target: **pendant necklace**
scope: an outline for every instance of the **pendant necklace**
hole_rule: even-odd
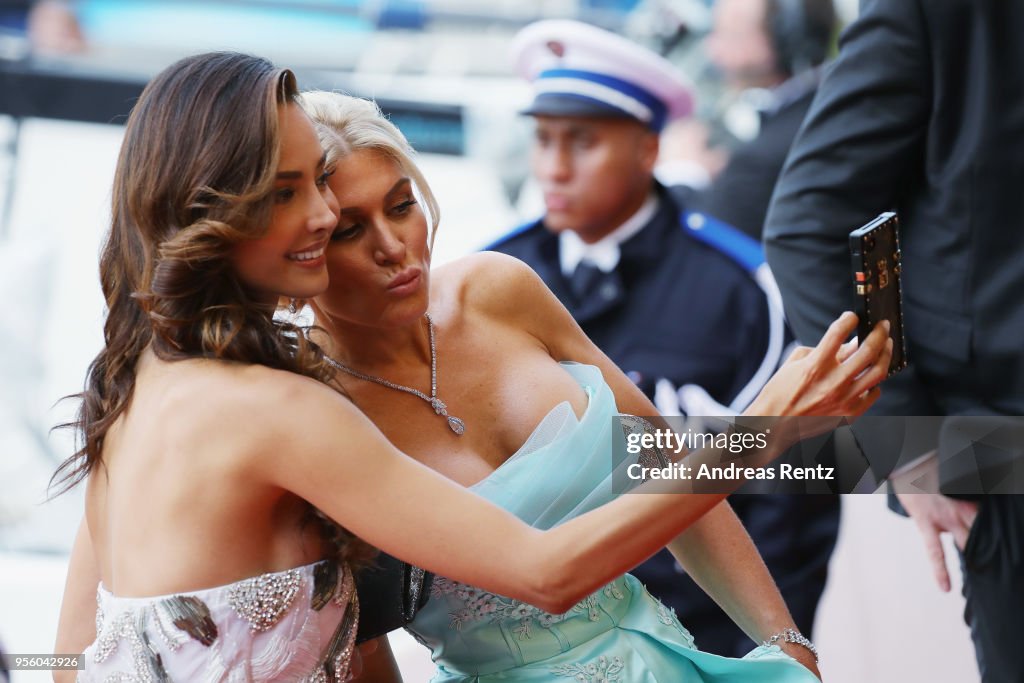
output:
[[[360,379],[376,383],[389,388],[405,392],[418,397],[430,404],[436,414],[445,418],[451,430],[457,435],[462,435],[465,430],[465,423],[459,418],[448,414],[446,404],[437,395],[437,358],[434,326],[430,314],[425,312],[425,317],[427,321],[431,361],[431,392],[429,396],[414,388],[398,384],[382,378],[366,374],[355,370],[326,355],[324,357],[327,363],[333,367]]]

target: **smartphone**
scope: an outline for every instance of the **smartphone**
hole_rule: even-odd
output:
[[[905,368],[908,362],[904,330],[901,275],[901,256],[897,213],[887,212],[849,234],[849,239],[855,299],[855,311],[859,317],[858,336],[862,343],[878,322],[887,319],[890,323],[890,336],[893,340],[893,352],[888,374],[890,376]]]

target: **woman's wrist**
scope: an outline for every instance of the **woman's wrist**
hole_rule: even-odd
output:
[[[761,643],[765,646],[778,645],[789,654],[795,650],[799,652],[801,651],[810,653],[816,665],[819,660],[819,656],[816,646],[800,632],[794,628],[786,628],[774,634]]]

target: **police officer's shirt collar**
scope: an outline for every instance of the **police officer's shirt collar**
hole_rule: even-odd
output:
[[[572,230],[564,230],[559,233],[559,254],[561,271],[567,277],[572,275],[579,263],[585,259],[592,263],[604,272],[612,272],[616,267],[620,259],[620,245],[640,231],[654,216],[657,211],[659,203],[657,193],[652,191],[638,211],[617,228],[595,243],[587,244]]]

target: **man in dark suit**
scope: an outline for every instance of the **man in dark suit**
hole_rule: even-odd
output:
[[[905,331],[911,367],[888,381],[874,412],[889,415],[1024,416],[1024,192],[1024,42],[1024,4],[999,0],[863,0],[860,18],[844,33],[838,59],[821,86],[777,186],[766,228],[768,257],[780,285],[791,323],[800,339],[816,339],[834,313],[851,305],[847,233],[885,209],[901,213]],[[1024,681],[1024,651],[1019,642],[1024,619],[1024,507],[1021,496],[991,495],[972,500],[939,495],[903,495],[898,498],[923,534],[941,588],[950,589],[938,534],[951,531],[960,549],[967,613],[984,682]],[[858,440],[876,475],[886,478],[897,464],[903,434],[854,428]],[[951,436],[969,434],[962,417],[948,418],[936,440],[945,492],[954,492],[947,467],[964,459],[942,457],[951,452]],[[1020,442],[1003,454],[1020,458]]]
[[[729,88],[743,93],[741,100],[756,110],[759,126],[756,136],[732,150],[726,165],[707,188],[695,194],[691,201],[691,207],[735,226],[759,242],[773,189],[790,147],[809,107],[820,78],[821,66],[828,56],[836,29],[837,19],[832,0],[718,0],[714,8],[714,22],[706,43],[708,57],[721,73]]]
[[[516,256],[534,268],[594,342],[650,396],[663,414],[716,415],[744,409],[779,363],[788,340],[780,309],[769,300],[774,288],[757,244],[735,229],[700,214],[686,213],[672,193],[652,179],[660,127],[669,119],[690,113],[690,89],[668,62],[615,36],[572,22],[542,22],[526,30],[517,44],[519,72],[534,83],[536,97],[527,112],[536,119],[531,168],[545,196],[546,216],[501,239],[489,248]],[[730,499],[766,561],[801,631],[810,632],[838,525],[838,504],[799,496],[748,495]],[[734,656],[745,654],[754,645],[704,592],[678,570],[671,556],[665,551],[634,572],[652,592],[676,610],[704,650]]]

